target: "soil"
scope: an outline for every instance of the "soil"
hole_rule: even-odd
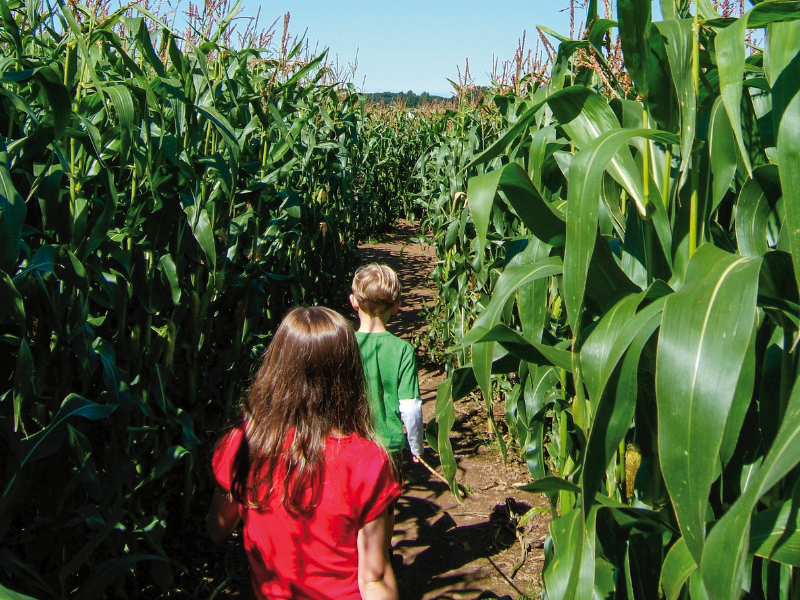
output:
[[[458,482],[468,493],[460,504],[443,481],[421,464],[411,462],[407,456],[404,466],[405,487],[397,506],[392,560],[402,600],[510,598],[514,600],[537,597],[540,591],[544,540],[550,520],[545,497],[520,491],[513,484],[530,481],[525,464],[510,451],[506,464],[487,432],[485,412],[481,404],[469,397],[456,402],[456,423],[450,435],[458,464]],[[209,541],[202,521],[209,502],[196,497],[191,517],[185,524],[181,539],[164,539],[166,552],[184,567],[174,573],[174,591],[166,594],[147,589],[139,597],[152,598],[245,599],[249,594],[249,569],[242,545],[241,528],[220,545]],[[401,310],[388,325],[388,330],[411,341],[420,338],[425,328],[423,308],[435,304],[436,291],[428,278],[436,261],[434,249],[410,241],[415,235],[415,227],[402,221],[392,233],[376,243],[361,246],[360,257],[363,262],[385,262],[399,273],[403,290]],[[417,355],[425,423],[433,417],[437,385],[444,379],[443,369]],[[442,473],[437,454],[427,448],[424,460],[438,473]],[[516,527],[520,517],[536,506],[543,509],[520,527]]]

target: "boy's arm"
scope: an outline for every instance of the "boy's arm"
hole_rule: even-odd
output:
[[[423,441],[424,437],[423,430],[422,399],[419,397],[411,399],[399,399],[399,408],[401,419],[406,428],[409,445],[411,452],[413,456],[421,456],[423,453]]]
[[[415,457],[423,455],[423,428],[422,401],[420,392],[415,352],[412,346],[406,342],[403,349],[400,363],[398,391],[400,416],[406,428],[409,445],[412,455]]]

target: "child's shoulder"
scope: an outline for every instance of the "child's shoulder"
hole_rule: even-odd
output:
[[[402,338],[387,330],[387,331],[368,333],[356,331],[356,337],[359,342],[364,342],[368,341],[373,343],[395,347],[407,347],[413,349],[413,347],[409,342]]]
[[[327,449],[341,459],[344,458],[346,461],[359,463],[361,466],[365,463],[381,463],[385,458],[385,453],[383,449],[373,441],[367,439],[356,434],[352,434],[343,438],[330,438],[334,443],[328,445]]]

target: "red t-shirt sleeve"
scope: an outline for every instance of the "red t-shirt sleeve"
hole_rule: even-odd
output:
[[[384,453],[376,449],[376,456],[362,472],[363,476],[362,484],[356,488],[358,495],[355,499],[357,506],[362,506],[364,510],[361,515],[358,525],[359,530],[367,523],[375,519],[393,502],[401,495],[401,487],[393,475],[388,458]]]
[[[237,426],[226,434],[217,444],[214,449],[212,457],[212,467],[215,479],[221,488],[229,493],[231,488],[233,462],[243,437],[243,430],[241,426]]]

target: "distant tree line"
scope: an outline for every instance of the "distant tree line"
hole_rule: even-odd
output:
[[[375,103],[391,104],[393,102],[398,102],[403,101],[409,109],[431,102],[444,101],[448,99],[441,96],[432,95],[427,92],[423,92],[419,95],[411,90],[404,92],[386,92],[366,94],[367,98],[371,99]]]

